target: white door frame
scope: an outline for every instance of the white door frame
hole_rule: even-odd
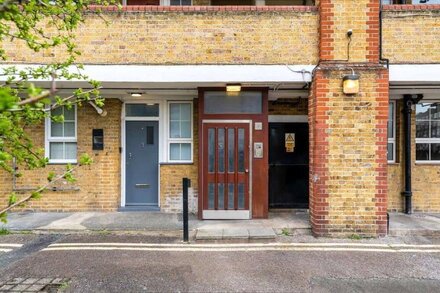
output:
[[[163,137],[162,133],[164,133],[163,131],[166,107],[166,101],[159,99],[153,99],[133,100],[128,99],[123,102],[121,113],[121,146],[122,150],[121,155],[121,207],[126,207],[126,192],[125,188],[126,178],[126,121],[157,121],[159,129],[158,130],[159,134],[158,142],[159,140],[158,164],[157,168],[158,176],[158,206],[160,209],[160,162],[162,162]],[[125,107],[127,103],[130,104],[159,104],[159,117],[125,117]]]
[[[252,136],[253,124],[252,120],[246,120],[210,119],[203,119],[202,122],[202,129],[199,130],[199,141],[202,145],[201,149],[203,154],[199,154],[199,159],[202,163],[202,167],[205,162],[203,162],[204,154],[205,150],[203,147],[204,140],[203,133],[203,128],[205,124],[216,123],[241,123],[249,125],[249,191],[249,210],[241,210],[233,211],[223,210],[219,211],[211,210],[204,210],[202,204],[202,217],[204,220],[215,219],[252,219],[252,183],[253,185],[252,176],[252,163],[253,153],[252,144],[253,140]],[[202,189],[205,182],[203,169],[201,173],[202,175]],[[205,197],[206,195],[201,191],[202,196]],[[203,197],[202,203],[204,199]]]

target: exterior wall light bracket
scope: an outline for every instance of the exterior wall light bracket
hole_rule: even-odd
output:
[[[353,69],[351,69],[353,73],[343,76],[343,93],[347,95],[359,94],[359,75],[355,73]]]

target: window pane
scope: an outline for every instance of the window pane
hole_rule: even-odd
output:
[[[191,122],[189,121],[183,121],[185,122],[181,122],[181,130],[180,137],[183,138],[191,138]]]
[[[187,161],[191,160],[191,144],[189,143],[182,143],[181,146],[181,160],[187,160]]]
[[[436,144],[431,144],[431,160],[436,161],[440,161],[440,144],[434,143]]]
[[[234,185],[233,183],[229,183],[228,186],[228,209],[234,209],[235,205],[234,204]]]
[[[208,209],[214,209],[214,200],[215,196],[214,192],[215,184],[213,183],[208,183]]]
[[[76,160],[77,156],[77,144],[75,143],[65,143],[64,148],[65,146],[65,159],[72,160]]]
[[[431,137],[434,138],[440,138],[440,121],[432,121],[431,124]]]
[[[170,145],[170,160],[180,160],[180,144],[173,143],[171,144]]]
[[[218,130],[218,172],[223,173],[225,170],[225,129],[221,128],[219,129]]]
[[[75,137],[75,123],[73,122],[64,122],[64,137]]]
[[[63,107],[58,107],[51,111],[51,115],[54,116],[64,115],[63,114]]]
[[[219,183],[218,186],[218,209],[224,209],[224,183]]]
[[[244,129],[240,128],[238,130],[238,172],[244,172],[245,170],[245,159],[244,140]]]
[[[209,128],[208,131],[208,172],[213,173],[215,168],[214,166],[215,156],[215,129],[213,128]]]
[[[245,208],[245,204],[244,187],[244,183],[238,183],[238,207],[239,209],[243,209]]]
[[[393,148],[394,144],[392,143],[388,143],[387,146],[387,160],[390,161],[394,161],[394,152]]]
[[[61,123],[51,122],[51,137],[63,137],[63,123]]]
[[[388,126],[388,138],[393,138],[394,136],[394,103],[390,103],[389,106]]]
[[[416,124],[416,137],[419,138],[429,138],[430,133],[429,132],[429,122],[427,121],[417,121]]]
[[[416,120],[429,120],[429,112],[430,104],[426,103],[420,103],[416,105]]]
[[[64,120],[67,121],[67,120],[74,121],[75,119],[75,109],[73,106],[71,109],[67,109],[67,107],[64,107]]]
[[[254,114],[258,114],[262,113],[262,92],[241,92],[236,96],[228,96],[226,92],[205,92],[204,107],[204,112],[207,114],[234,114],[243,113]]]
[[[190,121],[191,119],[191,104],[187,103],[182,103],[181,105],[180,103],[181,111],[181,120],[184,121]]]
[[[440,105],[436,103],[437,104],[431,104],[430,114],[431,120],[440,120]]]
[[[64,159],[64,153],[63,144],[62,142],[60,143],[50,143],[50,159],[59,160]]]
[[[235,129],[233,128],[229,128],[228,131],[228,172],[234,172],[235,168]]]
[[[416,144],[416,160],[420,161],[429,160],[429,144]]]
[[[170,138],[180,138],[180,123],[175,121],[171,121],[170,124]]]
[[[157,104],[152,105],[142,104],[126,104],[126,116],[129,117],[135,117],[133,116],[140,117],[158,117],[159,115],[159,105]]]
[[[180,119],[180,104],[178,104],[172,103],[174,104],[170,104],[170,120],[177,121],[181,120]]]

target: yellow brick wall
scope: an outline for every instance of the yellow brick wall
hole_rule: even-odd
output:
[[[333,60],[347,60],[349,57],[351,62],[366,62],[367,58],[366,49],[368,45],[367,39],[369,36],[367,33],[367,28],[366,24],[368,20],[367,12],[368,10],[367,6],[370,2],[370,0],[336,0],[332,2],[334,6],[333,11],[333,16],[332,21],[334,22],[332,35],[333,37]],[[350,46],[350,55],[348,56],[347,46],[349,40],[346,33],[349,29],[353,30],[352,40]],[[350,14],[349,18],[347,15],[348,11]]]
[[[194,159],[192,164],[184,164],[180,165],[172,164],[168,165],[164,164],[160,166],[160,200],[161,210],[165,212],[180,212],[182,207],[182,178],[187,178],[191,179],[191,187],[189,190],[189,210],[194,213],[197,213],[198,179],[198,106],[197,99],[194,99],[193,104],[193,153]]]
[[[303,97],[298,98],[281,98],[275,101],[269,101],[269,105],[268,109],[269,115],[308,115],[308,99]]]
[[[105,12],[104,17],[108,22],[107,26],[100,17],[89,13],[85,24],[77,30],[77,43],[82,55],[78,58],[78,62],[97,64],[287,64],[316,64],[318,56],[318,12],[278,11],[217,11],[183,12],[129,12],[117,13]],[[60,59],[60,52],[30,53],[20,41],[4,43],[11,62],[38,62],[45,63]]]
[[[415,163],[415,111],[412,115],[412,159],[412,179],[413,195],[412,202],[414,212],[440,212],[440,165],[418,164]],[[401,194],[404,189],[404,134],[402,126],[398,127],[397,146],[397,163],[388,165],[388,210],[402,212],[404,209],[404,199]],[[403,102],[399,99],[397,113],[401,113]],[[398,124],[403,125],[403,117],[398,115]]]
[[[89,104],[78,108],[78,154],[87,153],[93,157],[94,165],[81,167],[74,173],[78,181],[73,184],[59,183],[58,187],[69,187],[80,188],[76,191],[48,191],[44,193],[41,199],[32,201],[23,209],[28,210],[53,211],[77,211],[92,210],[107,211],[116,210],[120,203],[120,156],[119,151],[120,141],[121,101],[114,99],[108,99],[104,108],[108,113],[106,117],[100,117]],[[17,180],[17,188],[24,189],[34,188],[46,184],[48,171],[54,171],[63,172],[65,165],[50,165],[44,169],[40,170],[21,170],[24,176]],[[104,139],[105,147],[103,151],[92,151],[92,132],[93,128],[104,128]],[[12,179],[10,175],[3,172],[1,176],[0,199],[6,201],[8,193],[12,192]],[[42,125],[31,130],[32,136],[36,145],[44,147],[44,126]]]
[[[399,11],[388,11],[384,12],[383,25],[383,57],[390,59],[390,63],[427,63],[440,62],[440,10],[420,10],[410,11],[403,10]]]

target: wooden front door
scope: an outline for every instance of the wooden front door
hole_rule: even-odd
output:
[[[249,151],[249,123],[203,123],[203,195],[203,219],[250,219],[249,184],[249,172],[250,168]]]

